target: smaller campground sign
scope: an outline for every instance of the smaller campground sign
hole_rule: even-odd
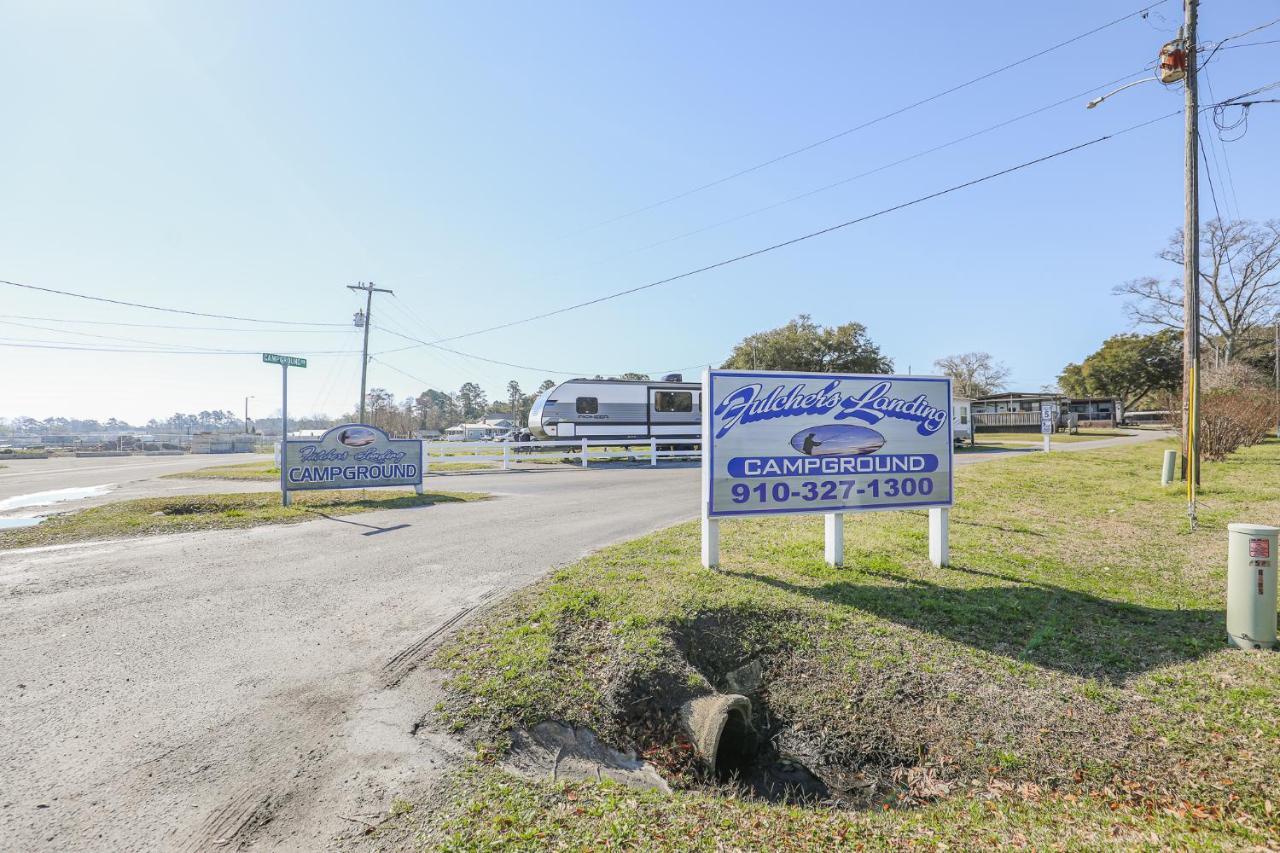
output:
[[[393,439],[375,427],[359,424],[346,424],[330,429],[315,441],[288,440],[284,463],[284,481],[288,490],[363,488],[383,486],[410,486],[421,487],[423,474],[421,441],[414,439]]]

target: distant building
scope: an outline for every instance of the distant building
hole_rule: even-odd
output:
[[[510,420],[501,419],[496,423],[483,422],[475,423],[464,423],[444,430],[446,440],[453,441],[478,441],[487,440],[510,431],[512,427]]]
[[[1043,403],[1052,403],[1059,409],[1059,427],[1066,427],[1074,414],[1079,427],[1116,427],[1124,419],[1123,402],[1113,397],[1073,397],[1051,392],[1005,392],[976,398],[970,404],[975,427],[991,431],[997,429],[1038,430],[1040,425],[1040,413]]]

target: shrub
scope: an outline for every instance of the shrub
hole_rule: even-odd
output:
[[[1200,398],[1201,427],[1200,436],[1200,447],[1203,460],[1219,461],[1243,447],[1252,446],[1272,434],[1280,414],[1277,410],[1273,391],[1250,384],[1235,382],[1215,383],[1214,387],[1203,389]],[[1181,432],[1182,428],[1181,398],[1171,396],[1167,404],[1172,424]]]

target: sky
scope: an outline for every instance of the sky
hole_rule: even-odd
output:
[[[210,408],[278,415],[281,370],[261,363],[261,351],[307,355],[309,367],[290,371],[290,415],[342,414],[358,402],[360,331],[350,323],[364,298],[346,286],[368,280],[395,293],[375,296],[368,384],[404,396],[476,382],[500,400],[511,378],[530,391],[547,378],[629,372],[698,374],[704,364],[718,365],[741,338],[806,313],[826,326],[857,320],[901,372],[932,373],[935,358],[979,349],[1010,366],[1012,390],[1037,390],[1129,324],[1113,286],[1140,276],[1180,274],[1155,256],[1183,219],[1182,119],[1174,116],[1025,169],[746,260],[597,304],[478,335],[472,333],[687,272],[869,214],[1180,110],[1182,88],[1146,82],[1086,111],[1085,101],[1143,73],[1182,18],[1177,0],[867,127],[843,133],[1138,10],[1144,0],[950,3],[528,3],[148,2],[0,0],[0,71],[5,103],[0,145],[0,280],[248,320],[215,319],[126,307],[0,285],[0,417],[114,417],[133,422]],[[1280,218],[1279,105],[1257,105],[1241,138],[1226,142],[1206,120],[1202,216],[1215,216],[1206,176],[1224,217]],[[1220,100],[1275,81],[1280,43],[1221,50],[1204,74],[1201,101]],[[1280,17],[1275,0],[1202,0],[1200,41],[1213,41]],[[1065,103],[928,154],[923,152],[1065,99]],[[451,338],[456,353],[410,343]],[[1233,44],[1280,38],[1279,25]]]

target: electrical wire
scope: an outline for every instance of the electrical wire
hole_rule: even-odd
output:
[[[221,319],[277,325],[339,327],[348,325],[343,323],[320,323],[285,320],[276,320],[210,313],[158,306],[108,298],[0,279],[0,284],[23,289],[77,298],[92,301],[129,307],[208,318]]]
[[[868,170],[717,222],[658,241],[643,246],[626,254],[648,250],[709,231],[820,194],[954,146],[1061,106],[1075,102],[1084,97],[1144,73],[1152,69],[1153,65],[1030,111]]]
[[[671,276],[542,313],[480,329],[420,344],[433,346],[537,321],[678,281],[753,258],[929,201],[1078,151],[1140,129],[1180,114],[1179,110],[1059,150],[928,194],[811,232]]]
[[[86,325],[98,325],[175,330],[191,330],[250,333],[260,333],[267,331],[274,333],[309,334],[335,334],[331,329],[274,329],[252,328],[233,328],[214,326],[201,326],[135,323],[115,321],[90,320],[24,315],[0,315],[2,319],[31,320]]]
[[[463,357],[502,366],[542,373],[580,377],[590,373],[585,371],[567,371],[507,362],[457,350],[426,341],[411,335],[397,332],[385,327],[373,326],[389,334],[414,342],[417,346],[396,350],[384,351],[377,355],[383,355],[393,352],[405,351],[403,349],[415,349],[419,346],[425,346]]]
[[[837,140],[905,113],[1032,61],[1119,24],[1144,14],[1169,1],[1159,0],[1144,7],[1048,47],[926,97],[824,138],[755,164],[690,189],[588,226],[574,233],[579,234],[612,224],[635,215],[655,209],[768,167]]]
[[[1154,70],[1154,62],[1138,70],[1013,117],[842,179],[703,226],[617,253],[613,253],[583,264],[560,270],[558,274],[594,268],[611,262],[708,232],[840,187],[943,150],[1003,128],[1061,106],[1072,103],[1086,96]],[[443,336],[432,333],[432,337],[438,338]]]
[[[234,351],[230,350],[166,349],[119,348],[83,346],[65,342],[26,338],[0,338],[0,346],[25,349],[40,349],[94,352],[116,352],[123,353],[179,355],[261,355],[261,350]],[[303,353],[309,357],[316,356],[349,355],[352,351],[311,351]]]

